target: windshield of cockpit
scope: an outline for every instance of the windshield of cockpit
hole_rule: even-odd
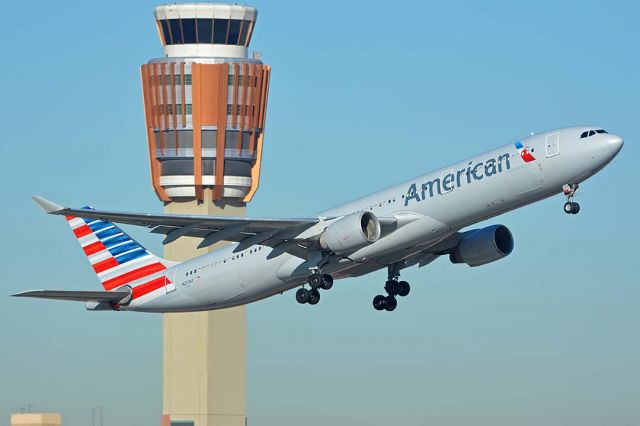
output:
[[[609,133],[605,130],[603,129],[595,129],[591,130],[583,131],[580,137],[581,139],[586,138],[593,136],[597,134],[605,134]]]

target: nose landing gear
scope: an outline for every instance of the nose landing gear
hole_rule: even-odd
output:
[[[301,304],[305,304],[316,305],[320,300],[320,294],[319,289],[328,290],[332,288],[333,284],[333,277],[328,274],[321,274],[315,270],[308,278],[307,281],[311,289],[308,289],[303,287],[297,290],[296,295],[296,301]]]
[[[564,205],[564,212],[568,214],[577,214],[580,210],[580,205],[576,202],[573,201],[575,195],[579,187],[579,184],[567,184],[563,186],[563,193],[567,196],[567,201]]]

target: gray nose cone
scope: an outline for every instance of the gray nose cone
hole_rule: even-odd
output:
[[[609,136],[607,146],[613,156],[617,155],[620,150],[622,149],[624,142],[623,138],[619,136],[615,135],[611,135]]]

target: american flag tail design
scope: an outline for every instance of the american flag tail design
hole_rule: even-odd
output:
[[[100,220],[67,216],[67,221],[96,274],[105,290],[109,291],[121,289],[125,286],[132,288],[132,298],[136,299],[158,290],[163,292],[166,284],[165,270],[174,263],[158,257],[150,252],[111,222]],[[90,206],[83,209],[92,209]]]

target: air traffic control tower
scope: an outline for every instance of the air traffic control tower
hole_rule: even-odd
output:
[[[270,70],[256,53],[249,57],[248,50],[257,17],[257,9],[247,6],[209,3],[159,5],[155,10],[155,20],[164,52],[163,57],[151,60],[141,67],[141,72],[152,184],[167,213],[244,216],[246,207],[258,188]],[[193,313],[165,314],[163,320],[163,423],[167,425],[196,426],[244,426],[246,421],[245,398],[245,307],[217,311]],[[211,250],[213,246],[197,248],[202,240],[170,234],[165,241],[165,257],[174,260],[184,260]]]

